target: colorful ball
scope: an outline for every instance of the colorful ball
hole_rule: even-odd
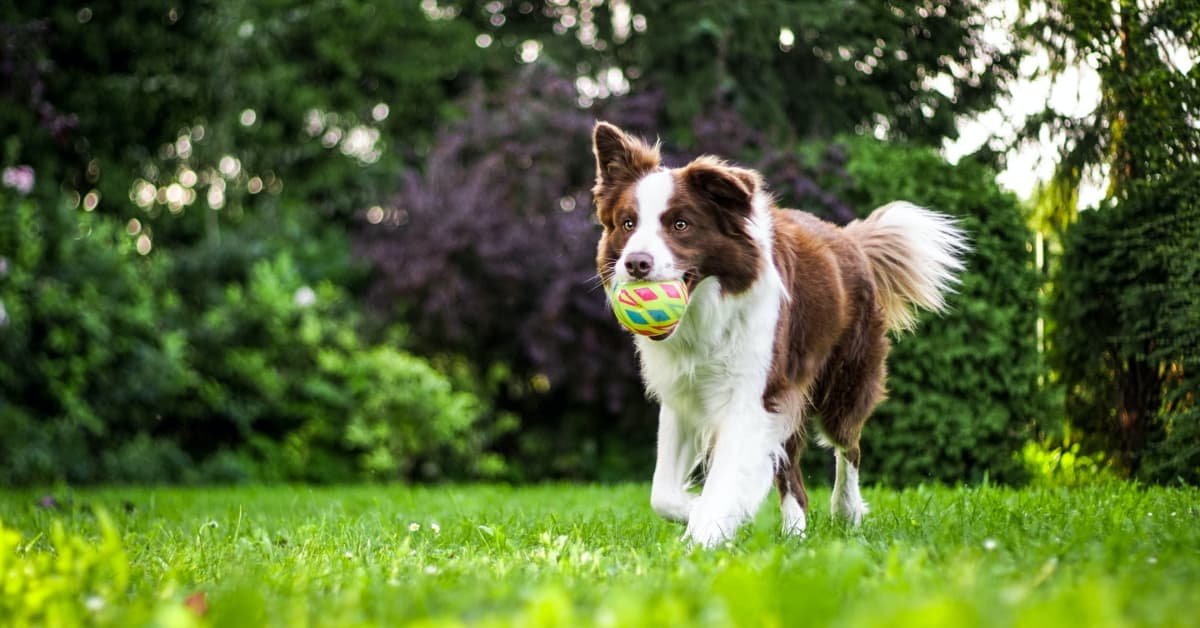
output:
[[[639,281],[615,284],[611,293],[610,298],[614,313],[619,322],[632,332],[655,339],[663,339],[671,334],[686,310],[689,296],[686,284],[679,280],[658,282],[654,281]]]

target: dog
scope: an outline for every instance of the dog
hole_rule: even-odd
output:
[[[673,170],[662,165],[658,149],[606,122],[597,122],[592,135],[597,174],[592,196],[602,230],[596,262],[606,290],[620,282],[683,280],[691,297],[683,319],[667,338],[634,337],[647,394],[660,403],[656,461],[649,503],[658,515],[686,524],[685,541],[709,548],[725,542],[757,511],[774,481],[780,495],[784,534],[804,536],[809,505],[798,462],[806,441],[806,423],[811,414],[821,442],[836,452],[831,511],[857,527],[869,510],[859,491],[860,435],[865,421],[885,395],[888,332],[913,329],[917,307],[941,313],[962,272],[968,245],[965,233],[953,218],[906,202],[892,202],[841,228],[804,212],[777,208],[759,174],[706,155]],[[698,465],[704,465],[705,478],[698,496],[689,490],[689,478]]]

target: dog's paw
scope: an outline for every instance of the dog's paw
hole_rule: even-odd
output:
[[[859,498],[848,497],[844,496],[839,499],[839,496],[835,494],[832,500],[831,507],[831,511],[836,516],[856,527],[860,526],[864,518],[869,512],[868,504]]]
[[[806,537],[807,516],[804,510],[795,499],[794,497],[788,496],[782,503],[781,509],[782,519],[782,531],[784,535],[797,537],[802,539]]]
[[[652,494],[651,501],[651,506],[654,512],[665,519],[682,523],[688,523],[691,511],[697,498],[692,494],[684,492],[680,494],[664,497]]]
[[[686,531],[683,538],[690,544],[708,549],[714,548],[732,539],[740,525],[736,517],[715,515],[705,508],[702,501],[698,501],[693,507]]]
[[[732,535],[728,534],[724,529],[717,525],[712,523],[702,524],[695,524],[694,522],[689,524],[687,529],[683,537],[684,541],[692,546],[707,549],[711,549],[715,548],[729,540]]]

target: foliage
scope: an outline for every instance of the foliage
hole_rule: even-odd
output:
[[[1078,223],[1068,232],[1054,307],[1057,328],[1052,351],[1066,391],[1066,413],[1071,424],[1083,431],[1088,450],[1111,453],[1125,471],[1150,480],[1200,482],[1200,408],[1195,401],[1200,389],[1200,276],[1200,193],[1200,173],[1194,170],[1131,186],[1127,199],[1110,208],[1082,213]]]
[[[1036,344],[1037,278],[1032,266],[1031,237],[1015,198],[996,187],[992,170],[969,160],[952,167],[929,149],[899,147],[861,140],[852,144],[848,166],[855,187],[845,193],[864,214],[889,200],[904,199],[959,217],[973,245],[960,288],[949,300],[950,312],[942,317],[926,315],[914,333],[897,336],[889,362],[889,398],[876,412],[864,432],[865,477],[895,483],[913,483],[933,479],[950,482],[990,479],[1012,480],[1022,475],[1017,455],[1032,423],[1045,414],[1046,405],[1037,384],[1041,366]]]
[[[857,531],[828,519],[828,490],[815,490],[809,535],[804,541],[780,538],[778,509],[771,502],[731,548],[690,552],[679,540],[681,528],[652,514],[646,485],[509,487],[487,486],[87,490],[61,495],[58,508],[38,508],[33,492],[0,493],[0,564],[22,568],[0,591],[0,608],[30,608],[40,593],[64,613],[63,625],[286,626],[529,625],[787,625],[800,619],[814,625],[1014,626],[1025,625],[1151,626],[1194,623],[1194,584],[1200,576],[1198,490],[1115,484],[1072,489],[951,488],[928,486],[906,490],[865,489],[874,511]],[[90,516],[93,509],[111,511],[111,526]]]
[[[0,198],[3,221],[14,236],[0,241],[7,276],[0,277],[0,299],[5,313],[0,329],[0,450],[5,460],[4,483],[106,480],[148,482],[244,478],[328,480],[356,478],[466,477],[499,471],[501,461],[481,454],[492,432],[476,427],[488,410],[477,398],[422,360],[390,346],[369,344],[361,338],[345,292],[327,279],[310,286],[289,254],[279,253],[251,262],[220,290],[190,291],[183,297],[171,287],[181,267],[165,252],[143,257],[134,250],[134,237],[107,217],[61,205],[40,212],[33,201]]]
[[[1009,478],[1019,462],[1006,459],[1040,407],[1032,388],[1036,370],[1024,232],[978,165],[947,166],[928,153],[856,143],[851,173],[837,134],[869,132],[931,145],[954,133],[955,117],[984,110],[1012,75],[1021,45],[992,45],[983,35],[993,18],[982,2],[725,2],[589,1],[250,3],[210,0],[178,6],[135,0],[76,6],[30,3],[0,6],[0,167],[15,174],[0,193],[0,382],[0,482],[120,480],[427,478],[475,476],[613,478],[643,473],[650,460],[653,409],[643,400],[630,344],[608,315],[593,278],[594,227],[586,191],[594,173],[587,139],[594,117],[604,117],[646,134],[662,131],[668,164],[710,151],[763,171],[783,203],[842,222],[894,195],[965,215],[982,238],[957,311],[898,343],[893,398],[869,432],[887,480]],[[1029,127],[1059,133],[1072,147],[1054,191],[1067,199],[1088,164],[1108,164],[1126,192],[1183,167],[1197,152],[1195,67],[1186,74],[1159,55],[1162,40],[1194,50],[1195,0],[1109,4],[1061,0],[1024,32],[1050,51],[1053,73],[1074,60],[1095,60],[1106,88],[1100,109],[1084,121],[1047,113]],[[1142,400],[1160,416],[1148,441],[1143,477],[1188,477],[1194,470],[1193,369],[1164,351],[1184,346],[1173,340],[1136,352],[1139,372],[1163,385]],[[1127,291],[1159,310],[1122,319],[1141,333],[1191,337],[1164,314],[1186,306]],[[351,258],[347,232],[373,269],[367,277]],[[1168,285],[1191,278],[1184,261],[1171,261]],[[1084,386],[1067,393],[1094,402],[1114,393]],[[1166,262],[1146,260],[1149,286]],[[364,296],[378,306],[362,317]]]
[[[1085,65],[1100,74],[1101,98],[1096,109],[1078,116],[1064,114],[1047,105],[1044,111],[1028,120],[1025,137],[1052,136],[1061,145],[1058,179],[1074,189],[1085,169],[1105,165],[1114,192],[1121,196],[1127,183],[1189,167],[1200,150],[1200,128],[1194,124],[1195,112],[1200,111],[1200,71],[1179,65],[1180,58],[1195,57],[1200,47],[1195,35],[1200,25],[1200,4],[1193,0],[1171,0],[1144,4],[1129,0],[1102,2],[1091,0],[1046,0],[1036,3],[1025,0],[1021,3],[1035,16],[1019,33],[1033,40],[1051,59],[1046,73],[1053,78],[1071,65]]]
[[[494,46],[514,56],[534,42],[552,63],[577,70],[584,80],[586,100],[654,87],[666,88],[666,126],[676,138],[689,138],[693,118],[716,106],[731,102],[751,125],[787,142],[879,128],[893,137],[933,144],[956,135],[956,117],[990,109],[995,96],[1014,74],[1020,50],[1010,42],[998,45],[983,34],[998,20],[984,1],[887,1],[775,0],[735,3],[713,0],[682,3],[663,0],[600,3],[578,2],[464,3],[462,17],[495,39]],[[936,78],[940,88],[929,87]]]
[[[1057,175],[1039,206],[1039,214],[1063,239],[1062,269],[1056,273],[1050,324],[1055,369],[1062,380],[1067,418],[1087,451],[1109,454],[1123,472],[1158,481],[1200,481],[1200,422],[1194,399],[1198,385],[1192,358],[1196,355],[1196,237],[1195,157],[1200,151],[1200,128],[1195,123],[1195,112],[1200,110],[1200,71],[1184,59],[1196,57],[1200,7],[1194,0],[1141,3],[1126,1],[1111,3],[1060,0],[1044,3],[1024,34],[1036,40],[1050,55],[1052,75],[1073,64],[1085,64],[1099,72],[1102,98],[1095,110],[1075,118],[1049,108],[1029,121],[1025,136],[1050,135],[1063,143]],[[1082,173],[1099,168],[1109,177],[1109,202],[1094,212],[1075,213],[1076,192]]]
[[[91,620],[110,621],[114,620],[109,604],[121,604],[128,593],[131,569],[120,535],[110,516],[101,510],[96,516],[102,538],[97,544],[68,531],[62,521],[55,521],[45,532],[51,549],[31,552],[28,545],[22,547],[20,533],[0,523],[0,576],[6,584],[0,598],[0,614],[10,626],[54,625],[58,626],[81,625]]]
[[[1059,111],[1047,101],[1042,110],[1028,118],[1016,141],[1038,140],[1058,147],[1058,163],[1053,177],[1035,192],[1034,220],[1047,238],[1051,254],[1057,253],[1061,238],[1077,217],[1080,187],[1086,177],[1100,183],[1107,179],[1108,198],[1124,199],[1133,185],[1193,166],[1200,151],[1200,127],[1194,121],[1200,107],[1200,66],[1190,67],[1200,53],[1200,3],[1195,0],[1171,0],[1149,3],[1126,0],[1103,2],[1091,0],[1021,0],[1027,19],[1015,32],[1048,56],[1049,64],[1034,75],[1056,81],[1064,72],[1077,67],[1097,74],[1101,85],[1098,103],[1089,111]]]
[[[488,412],[463,378],[451,379],[396,346],[403,334],[387,335],[388,346],[365,337],[355,293],[360,275],[351,263],[344,229],[346,217],[381,198],[399,167],[425,148],[435,121],[455,113],[448,100],[463,90],[467,77],[486,79],[514,63],[486,56],[466,23],[426,19],[419,5],[364,2],[248,4],[218,0],[173,7],[141,1],[80,6],[28,5],[0,7],[0,137],[0,165],[31,164],[38,184],[23,204],[0,196],[0,255],[12,274],[0,284],[8,330],[0,328],[0,454],[7,461],[0,482],[303,479],[462,477],[498,471],[500,460],[480,453],[494,432],[476,425]]]
[[[1092,484],[1112,484],[1119,481],[1119,476],[1114,472],[1103,454],[1085,454],[1082,450],[1080,442],[1073,442],[1067,437],[1060,442],[1027,442],[1021,452],[1021,457],[1033,484],[1048,486],[1082,486]]]
[[[180,331],[161,325],[171,308],[172,293],[158,290],[167,282],[160,259],[138,259],[131,239],[109,220],[59,204],[39,208],[34,201],[13,199],[0,192],[0,219],[5,227],[0,255],[8,274],[0,278],[0,299],[6,313],[0,331],[0,454],[7,462],[0,471],[4,483],[63,478],[95,478],[104,476],[96,443],[117,443],[130,434],[155,431],[161,424],[161,408],[197,383],[196,375],[186,364],[186,338]]]
[[[47,182],[83,193],[95,189],[101,201],[98,211],[142,219],[158,245],[190,244],[198,238],[218,236],[223,225],[247,221],[277,223],[283,212],[295,210],[342,218],[382,196],[399,166],[429,140],[424,134],[447,112],[443,106],[466,86],[465,76],[489,76],[512,62],[494,62],[473,43],[474,31],[466,23],[426,19],[416,3],[384,4],[362,1],[317,4],[286,1],[267,5],[216,0],[179,7],[145,1],[95,4],[83,7],[29,5],[0,9],[0,25],[15,37],[4,49],[3,77],[12,87],[0,92],[17,106],[0,109],[0,135],[13,138],[8,158],[33,165]],[[137,207],[124,199],[136,200],[146,184],[162,190],[158,199]],[[186,188],[170,203],[164,192],[173,184]]]

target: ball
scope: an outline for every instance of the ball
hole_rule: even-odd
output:
[[[687,307],[689,296],[686,284],[680,280],[670,281],[638,281],[614,284],[610,299],[616,319],[631,332],[658,340],[665,339],[674,331]]]

